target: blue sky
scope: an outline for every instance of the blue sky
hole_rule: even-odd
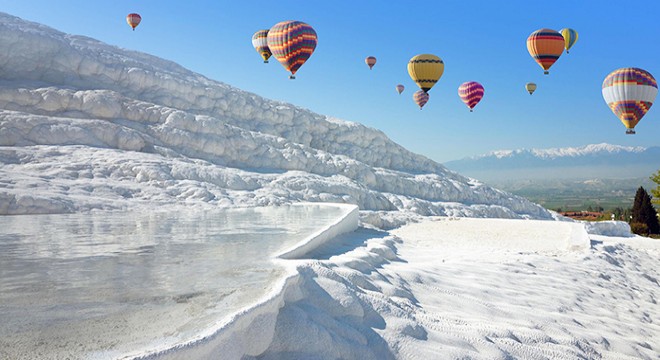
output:
[[[114,0],[110,1],[71,0],[0,0],[0,11],[53,27],[63,32],[88,36],[121,47],[146,52],[175,62],[211,78],[268,98],[285,101],[320,113],[358,122],[381,130],[406,148],[441,162],[501,149],[577,146],[605,142],[629,146],[660,146],[660,105],[656,104],[636,127],[637,135],[625,135],[625,128],[602,100],[601,85],[606,75],[617,68],[633,66],[648,70],[660,81],[660,1],[471,1],[251,1]],[[317,49],[293,81],[274,58],[265,65],[250,43],[253,32],[284,20],[301,20],[314,27],[319,37]],[[564,53],[547,76],[528,54],[524,41],[531,32],[544,27],[557,29],[568,27],[578,30],[579,40],[569,54]],[[412,93],[418,89],[407,74],[407,62],[413,55],[431,52],[445,61],[445,74],[430,92],[429,102],[421,112],[412,101]],[[461,82],[476,80],[485,86],[485,97],[471,114],[459,98],[456,90]],[[139,12],[144,19],[134,33],[126,23],[125,16],[131,12]],[[536,93],[531,97],[523,88],[528,80],[539,84]],[[368,55],[377,56],[378,62],[371,72],[363,61]],[[407,86],[403,94],[397,95],[395,87],[399,82]]]

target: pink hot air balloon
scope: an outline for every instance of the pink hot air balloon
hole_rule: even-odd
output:
[[[465,103],[472,113],[474,107],[480,102],[484,95],[484,87],[479,83],[474,81],[470,81],[464,83],[459,86],[458,90],[458,94],[463,102]]]
[[[415,102],[420,108],[421,111],[423,107],[428,101],[429,99],[429,94],[426,92],[422,90],[418,90],[413,94],[413,98]]]
[[[376,63],[377,61],[375,57],[373,56],[369,56],[365,59],[365,63],[369,66],[370,70],[371,70]]]
[[[400,84],[396,85],[396,91],[400,94],[404,91],[405,87],[403,86],[405,85]]]

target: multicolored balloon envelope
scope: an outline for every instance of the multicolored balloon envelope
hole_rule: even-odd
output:
[[[471,82],[466,82],[460,85],[458,89],[458,94],[461,99],[467,106],[472,113],[474,107],[480,102],[484,95],[484,87],[480,83],[473,81],[469,81]]]
[[[567,54],[569,53],[569,49],[575,44],[578,39],[578,35],[577,31],[574,30],[569,28],[565,28],[560,30],[560,32],[563,38],[565,43],[564,46],[565,49]]]
[[[264,61],[264,63],[268,63],[268,60],[272,54],[268,46],[267,41],[267,37],[269,30],[260,30],[255,32],[252,38],[252,44],[256,51],[260,54]]]
[[[370,70],[371,70],[376,63],[377,61],[375,57],[373,56],[367,56],[369,57],[365,58],[365,63],[369,66]]]
[[[282,65],[286,70],[291,72],[290,78],[295,80],[295,74],[302,65],[307,61],[314,51],[317,45],[318,39],[315,30],[309,25],[303,22],[297,21],[286,21],[275,24],[269,31],[267,37],[267,44],[272,54]]]
[[[396,85],[396,91],[400,94],[404,91],[405,87],[403,86],[405,85],[400,84]]]
[[[408,72],[413,81],[425,92],[428,92],[437,82],[443,74],[444,70],[444,63],[438,56],[430,54],[420,54],[422,55],[417,55],[410,59],[408,65]]]
[[[537,88],[537,86],[536,84],[532,82],[528,82],[525,86],[525,88],[529,93],[531,95],[534,93]]]
[[[420,108],[420,110],[422,109],[424,105],[428,102],[429,98],[429,94],[426,92],[422,90],[417,90],[413,95],[413,99],[415,102]]]
[[[544,28],[534,32],[527,38],[527,45],[528,51],[535,61],[545,70],[543,74],[549,74],[549,69],[558,59],[563,52],[565,43],[564,38],[560,33],[554,30]]]
[[[131,26],[133,30],[139,25],[141,21],[141,17],[139,14],[135,13],[132,13],[127,15],[126,20],[129,26]]]
[[[605,79],[602,85],[602,91],[603,97],[610,108],[613,112],[621,121],[627,129],[626,134],[635,134],[634,128],[648,111],[652,105],[658,93],[658,86],[654,77],[648,72],[642,69],[636,68],[620,68],[610,73]]]

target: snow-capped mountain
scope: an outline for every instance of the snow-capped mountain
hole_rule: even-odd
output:
[[[530,155],[540,159],[551,160],[561,158],[575,158],[591,156],[609,156],[615,154],[637,154],[644,153],[649,148],[641,147],[628,147],[617,145],[613,145],[605,143],[599,144],[592,144],[580,147],[553,148],[547,149],[532,149],[502,150],[494,151],[484,155],[468,158],[471,159],[480,159],[490,157],[494,157],[500,159],[510,157]]]
[[[621,178],[647,177],[652,173],[660,169],[660,147],[628,147],[603,143],[577,147],[538,149],[499,150],[483,155],[447,162],[444,165],[453,170],[484,180],[496,179],[500,177],[510,177],[515,173],[517,177],[532,178]]]
[[[288,104],[269,100],[191,72],[174,63],[146,54],[114,47],[86,37],[70,35],[5,14],[0,14],[0,146],[0,214],[46,213],[84,211],[92,209],[120,209],[138,206],[240,206],[273,205],[304,201],[357,203],[361,210],[382,211],[400,210],[425,215],[437,214],[465,216],[550,218],[550,214],[543,208],[524,199],[489,187],[450,171],[430,159],[413,153],[393,142],[382,132],[359,124],[331,118]]]

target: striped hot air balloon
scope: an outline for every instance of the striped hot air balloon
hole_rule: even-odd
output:
[[[429,99],[429,94],[426,92],[422,90],[417,90],[413,95],[413,99],[420,108],[421,111],[423,107],[428,101]]]
[[[126,20],[129,26],[131,26],[133,30],[134,31],[136,27],[140,24],[141,20],[141,16],[139,14],[135,13],[131,13],[127,15]]]
[[[267,37],[269,30],[260,30],[255,32],[252,38],[252,44],[256,51],[260,54],[264,61],[264,63],[268,63],[268,60],[272,54],[268,46],[267,41]]]
[[[531,96],[537,88],[537,86],[536,84],[532,82],[528,82],[527,84],[526,82],[525,88],[529,93]]]
[[[484,87],[479,83],[474,81],[470,81],[464,83],[459,86],[458,90],[458,94],[461,99],[467,106],[472,113],[474,107],[480,102],[484,95]]]
[[[396,91],[399,93],[397,94],[401,94],[404,90],[405,89],[404,85],[400,84],[396,85]]]
[[[648,72],[642,69],[636,68],[620,68],[610,73],[605,79],[602,85],[602,94],[606,102],[615,115],[618,117],[627,129],[626,134],[635,134],[634,128],[648,111],[652,105],[658,93],[658,86],[654,77]]]
[[[408,66],[408,71],[411,78],[424,92],[427,92],[435,85],[442,75],[444,71],[444,63],[438,56],[430,54],[420,54],[422,55],[417,55],[410,59]]]
[[[527,47],[530,54],[533,58],[544,70],[544,74],[549,74],[549,69],[558,59],[563,52],[564,48],[564,38],[560,33],[554,30],[545,28],[533,32],[527,39]]]
[[[564,39],[564,47],[566,51],[567,55],[569,53],[569,49],[575,44],[578,39],[578,35],[577,31],[574,30],[569,28],[565,28],[560,30],[561,34]]]
[[[374,56],[367,56],[369,57],[365,58],[365,63],[369,66],[370,70],[371,70],[376,63],[377,60],[376,59]]]
[[[282,65],[286,70],[291,72],[290,79],[295,79],[295,74],[302,65],[307,61],[314,51],[317,45],[318,39],[315,30],[309,25],[303,22],[297,21],[286,21],[275,24],[269,31],[267,37],[267,43],[272,54]]]

